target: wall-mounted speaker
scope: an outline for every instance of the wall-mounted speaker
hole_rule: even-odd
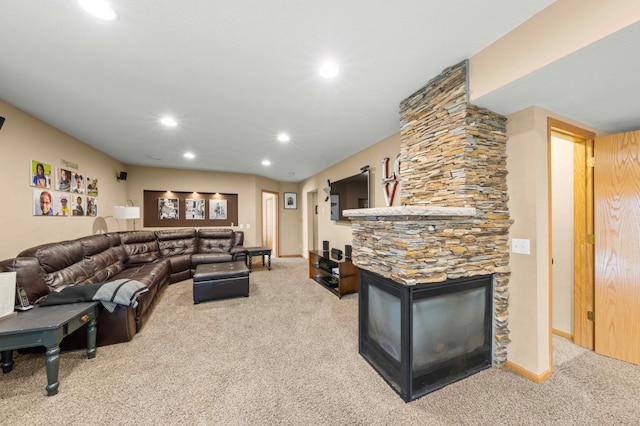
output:
[[[329,251],[329,241],[325,240],[323,242],[323,251]]]
[[[348,259],[350,259],[352,254],[352,246],[350,245],[345,245],[345,257]]]
[[[5,121],[5,118],[4,117],[0,117],[0,129],[1,129]]]
[[[126,181],[127,177],[127,172],[121,171],[118,176],[117,179],[117,180],[121,180]]]

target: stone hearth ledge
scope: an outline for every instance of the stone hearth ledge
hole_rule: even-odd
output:
[[[359,209],[351,209],[343,211],[343,216],[350,217],[374,217],[407,216],[432,217],[474,217],[477,209],[468,207],[454,207],[432,206],[392,206],[390,207],[383,207]]]

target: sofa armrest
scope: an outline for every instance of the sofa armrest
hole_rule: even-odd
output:
[[[27,293],[29,301],[33,304],[41,298],[49,294],[51,290],[47,285],[44,279],[41,267],[37,258],[33,257],[18,257],[4,260],[0,262],[0,272],[16,272],[16,286],[24,288]]]
[[[234,236],[235,240],[234,242],[234,246],[243,246],[244,240],[244,232],[242,231],[234,231]]]
[[[245,261],[246,263],[247,255],[247,249],[242,246],[236,246],[232,248],[230,252],[233,258],[233,261]]]

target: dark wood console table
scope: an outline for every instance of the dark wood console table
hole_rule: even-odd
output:
[[[59,383],[58,378],[60,360],[59,356],[60,350],[59,346],[62,339],[84,325],[88,323],[87,342],[87,356],[90,360],[96,356],[96,320],[99,313],[99,302],[78,303],[49,306],[44,307],[36,306],[32,309],[0,321],[0,351],[2,352],[1,365],[3,373],[10,373],[13,368],[13,350],[41,346],[46,347],[47,396],[58,394]]]
[[[314,280],[340,298],[344,295],[358,292],[358,268],[354,266],[350,258],[344,258],[337,259],[331,256],[329,251],[309,251],[309,277]]]

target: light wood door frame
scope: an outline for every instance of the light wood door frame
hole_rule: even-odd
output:
[[[274,253],[274,257],[279,257],[280,244],[279,243],[279,229],[278,225],[279,221],[279,194],[280,193],[262,189],[261,194],[261,224],[263,228],[266,214],[264,210],[264,195],[267,194],[273,195],[274,199],[274,205],[272,213],[273,215],[273,239],[274,237],[273,244],[275,247]],[[262,230],[261,235],[261,241],[263,238],[264,230]],[[261,242],[264,244],[264,241]]]
[[[549,238],[549,324],[552,329],[552,294],[553,286],[552,278],[553,268],[552,237],[553,233],[551,216],[552,212],[551,149],[551,140],[553,135],[574,142],[574,297],[574,343],[590,350],[594,350],[594,323],[587,318],[588,311],[594,311],[594,278],[595,272],[594,247],[592,238],[594,231],[593,168],[590,160],[593,156],[595,133],[580,128],[553,118],[548,118],[548,168]],[[552,365],[552,330],[549,330],[550,365]]]

